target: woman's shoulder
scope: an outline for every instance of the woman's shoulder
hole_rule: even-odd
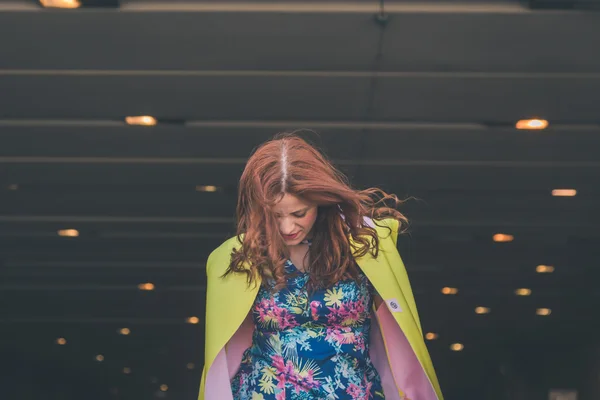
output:
[[[223,242],[215,249],[211,252],[207,260],[206,267],[207,276],[222,276],[230,265],[231,256],[233,249],[241,245],[241,241],[244,237],[233,236]]]
[[[365,223],[376,230],[378,235],[379,239],[383,240],[390,239],[396,246],[400,223],[397,219],[393,218],[372,219],[365,216]]]

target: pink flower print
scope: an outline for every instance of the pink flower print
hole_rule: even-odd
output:
[[[322,306],[320,302],[316,301],[312,301],[310,304],[311,315],[313,320],[316,321],[318,320],[318,311],[321,306]]]
[[[337,329],[327,329],[326,339],[332,340],[340,344],[351,344],[356,342],[356,336],[354,332],[348,327],[341,327]]]
[[[287,309],[279,307],[275,304],[275,300],[273,298],[269,299],[262,299],[255,309],[258,313],[259,321],[267,325],[273,325],[281,329],[293,328],[298,325],[293,316],[289,313]]]
[[[286,400],[286,394],[285,389],[283,390],[277,394],[276,393],[275,399],[278,400]]]
[[[351,383],[352,384],[349,384],[346,390],[346,391],[352,398],[353,399],[360,399],[362,394],[362,391],[360,387],[355,384]]]
[[[277,370],[278,376],[277,375],[278,383],[277,387],[284,390],[287,383],[293,385],[296,393],[299,393],[300,390],[309,390],[320,386],[320,383],[314,379],[314,371],[310,369],[307,369],[301,372],[296,370],[291,360],[285,361],[282,356],[275,355],[271,357],[272,361],[272,366]]]
[[[373,384],[373,383],[366,380],[366,376],[364,381],[365,385],[365,392],[366,398],[370,398],[371,396],[371,392]]]

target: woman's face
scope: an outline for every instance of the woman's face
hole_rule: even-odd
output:
[[[279,231],[285,242],[288,246],[293,246],[298,244],[307,237],[311,236],[313,226],[317,217],[317,206],[309,203],[293,195],[286,193],[280,201],[274,206],[273,210],[277,219]]]

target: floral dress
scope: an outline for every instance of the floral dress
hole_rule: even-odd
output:
[[[357,281],[347,280],[338,282],[328,289],[315,291],[309,295],[306,286],[309,277],[307,273],[301,272],[288,260],[285,267],[288,274],[287,287],[276,292],[271,291],[273,282],[265,283],[260,289],[252,309],[252,314],[255,327],[251,346],[243,355],[240,368],[231,381],[234,400],[354,400],[384,399],[380,378],[369,357],[369,340],[373,289],[367,278],[362,273]]]

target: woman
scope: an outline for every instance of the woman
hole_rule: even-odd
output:
[[[314,148],[295,134],[284,134],[260,146],[249,159],[240,180],[237,213],[237,236],[226,241],[210,255],[207,264],[207,301],[205,363],[199,395],[199,400],[315,400],[319,399],[354,400],[441,400],[442,396],[431,361],[424,343],[417,311],[405,268],[396,248],[398,229],[406,220],[395,208],[386,206],[384,202],[397,199],[377,189],[358,191],[351,188],[344,177]]]

